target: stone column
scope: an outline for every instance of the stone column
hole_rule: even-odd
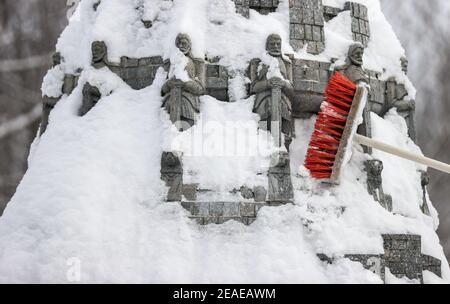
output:
[[[318,54],[323,52],[325,48],[324,23],[324,14],[322,0],[290,0],[289,4],[290,8],[290,42],[293,48],[297,51],[304,47],[307,43],[307,52],[313,54]]]

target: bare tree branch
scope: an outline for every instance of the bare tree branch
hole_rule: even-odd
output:
[[[29,112],[21,115],[15,118],[0,125],[0,140],[5,137],[13,133],[24,129],[35,122],[40,118],[42,111],[41,105],[37,105]]]
[[[33,56],[21,59],[12,59],[4,60],[0,61],[0,72],[15,72],[45,67],[49,64],[49,58],[51,58],[51,52],[46,54]]]

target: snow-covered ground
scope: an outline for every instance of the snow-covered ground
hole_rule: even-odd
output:
[[[226,192],[244,185],[266,184],[265,178],[255,176],[266,169],[274,147],[266,132],[257,131],[257,115],[252,113],[253,98],[244,99],[245,78],[241,76],[250,59],[264,56],[266,36],[274,32],[284,37],[284,53],[294,53],[288,43],[288,0],[282,0],[278,12],[265,16],[252,12],[249,20],[237,14],[230,0],[139,0],[103,0],[95,13],[91,8],[95,0],[83,0],[56,46],[65,59],[63,65],[50,71],[43,84],[43,93],[52,96],[61,79],[61,67],[67,74],[83,67],[80,84],[70,96],[64,96],[52,112],[48,129],[42,138],[36,138],[29,159],[29,169],[0,221],[0,282],[80,282],[187,283],[381,283],[380,279],[357,263],[341,258],[332,265],[322,264],[315,254],[323,253],[337,258],[349,253],[378,254],[383,252],[382,234],[412,233],[422,235],[422,252],[443,260],[443,281],[427,272],[426,282],[450,281],[450,271],[435,231],[439,223],[434,208],[431,217],[424,216],[419,208],[422,201],[419,166],[381,153],[374,154],[386,165],[383,175],[385,191],[393,196],[394,214],[383,209],[367,192],[363,162],[368,158],[359,146],[352,147],[352,156],[339,186],[324,186],[308,177],[302,165],[315,119],[296,121],[296,134],[291,153],[295,192],[295,205],[262,208],[254,224],[248,227],[233,221],[222,225],[199,226],[188,218],[188,213],[179,204],[163,202],[164,184],[159,178],[161,152],[170,149],[184,152],[185,171],[192,181],[217,190],[215,199],[227,199]],[[181,135],[175,130],[161,107],[160,89],[167,75],[160,69],[151,87],[136,91],[107,69],[96,70],[90,67],[90,44],[96,40],[106,41],[111,61],[118,62],[121,56],[140,57],[160,55],[166,58],[176,58],[174,39],[180,31],[192,37],[194,57],[221,57],[221,62],[236,76],[230,84],[235,103],[222,103],[208,96],[201,98],[201,117],[198,125]],[[383,72],[383,77],[397,76],[404,80],[412,98],[416,91],[401,72],[399,59],[405,53],[381,11],[378,0],[361,1],[369,8],[372,37],[365,55],[365,67]],[[342,64],[351,41],[349,15],[344,13],[325,25],[326,51],[319,56],[308,55],[305,51],[296,52],[296,57],[326,60],[337,57]],[[404,120],[393,110],[383,119],[373,115],[374,137],[416,152],[421,150],[408,138]],[[105,97],[85,117],[78,117],[83,84],[87,81],[99,87]],[[158,19],[151,30],[144,28],[141,14]],[[327,0],[326,4],[342,7],[345,0]],[[75,268],[82,277],[72,276]],[[135,10],[141,4],[144,10]]]

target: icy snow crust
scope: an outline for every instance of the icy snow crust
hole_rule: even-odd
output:
[[[35,140],[29,159],[29,169],[0,221],[0,282],[57,283],[79,282],[125,283],[381,283],[380,279],[357,263],[339,258],[348,253],[378,254],[383,252],[382,233],[410,233],[422,235],[423,253],[442,259],[444,281],[426,271],[425,282],[434,283],[450,280],[449,268],[435,231],[438,225],[437,212],[432,208],[432,217],[424,216],[419,209],[422,199],[419,166],[382,153],[374,152],[386,165],[383,175],[385,191],[393,196],[394,214],[387,212],[367,193],[363,163],[367,157],[359,146],[353,145],[351,161],[344,169],[341,185],[332,187],[313,182],[302,165],[315,119],[296,121],[297,135],[292,145],[292,171],[294,175],[295,205],[261,209],[256,222],[248,227],[233,221],[220,225],[199,226],[188,218],[188,213],[179,204],[162,202],[165,188],[160,179],[160,158],[163,150],[178,150],[184,152],[186,178],[191,182],[199,182],[203,188],[214,188],[218,196],[208,198],[227,200],[229,191],[244,185],[266,185],[266,177],[256,175],[267,169],[270,156],[275,150],[266,132],[256,130],[258,117],[252,113],[253,98],[245,99],[245,78],[242,73],[251,58],[264,56],[265,38],[274,31],[283,37],[285,54],[293,52],[288,43],[288,1],[284,0],[276,13],[265,16],[252,12],[248,20],[235,13],[234,4],[228,0],[182,0],[166,1],[102,0],[97,12],[92,11],[93,0],[83,0],[69,25],[60,37],[57,48],[65,59],[62,67],[68,73],[83,68],[79,85],[70,96],[64,96],[51,114],[49,126],[44,136]],[[235,77],[230,83],[234,103],[222,103],[210,97],[201,97],[202,116],[197,126],[181,135],[172,126],[161,107],[160,89],[166,76],[161,68],[152,86],[139,91],[133,90],[106,68],[99,70],[90,68],[90,44],[95,40],[104,40],[108,46],[109,60],[117,62],[121,56],[138,57],[161,55],[165,58],[174,57],[174,40],[178,32],[188,33],[192,37],[194,57],[222,56],[221,63],[229,68]],[[384,72],[383,77],[395,76],[402,77],[399,60],[404,51],[382,13],[377,0],[358,1],[369,7],[372,38],[365,56],[366,67]],[[349,15],[344,13],[325,25],[326,51],[320,56],[312,56],[301,50],[296,57],[326,60],[335,57],[342,63],[351,40]],[[374,138],[420,153],[419,148],[408,138],[405,121],[393,109],[384,120],[373,115]],[[85,117],[78,117],[82,86],[87,81],[99,87],[104,97]],[[62,71],[53,69],[43,83],[43,93],[53,97]],[[334,265],[326,265],[318,260],[315,253],[323,253],[336,258]],[[146,18],[157,17],[153,29],[144,29],[139,12]],[[342,7],[345,0],[327,0],[326,4]],[[74,274],[74,265],[79,267],[81,278]],[[408,81],[410,97],[416,93]]]

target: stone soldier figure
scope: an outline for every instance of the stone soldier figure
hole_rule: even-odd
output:
[[[387,88],[386,97],[388,102],[388,106],[386,112],[392,108],[397,108],[398,113],[404,118],[407,124],[408,128],[408,134],[413,141],[417,141],[415,126],[415,101],[407,99],[408,93],[404,84],[399,83],[395,77],[392,77],[387,80]],[[402,69],[406,76],[408,70],[408,60],[404,57],[400,58]]]
[[[281,132],[285,135],[284,144],[288,150],[294,134],[294,128],[292,116],[292,101],[294,94],[293,83],[292,64],[290,60],[282,56],[282,40],[280,36],[276,34],[272,34],[267,38],[266,45],[266,49],[269,55],[277,60],[279,71],[282,77],[268,77],[270,67],[265,64],[261,64],[261,60],[257,59],[252,61],[250,74],[252,82],[250,88],[250,93],[256,95],[253,112],[259,114],[261,119],[260,126],[264,129],[271,132],[278,146],[282,146]]]
[[[350,46],[347,57],[345,65],[341,66],[335,68],[335,72],[339,72],[350,80],[357,85],[362,83],[369,84],[369,76],[366,72],[363,67],[363,63],[364,47],[361,43],[355,43]],[[370,112],[369,105],[367,105],[363,112],[363,116],[364,120],[363,124],[359,126],[358,131],[359,134],[369,137],[371,137],[371,125]],[[365,153],[372,154],[372,149],[368,147],[363,146]]]
[[[179,34],[176,39],[176,47],[187,57],[187,63],[185,69],[189,78],[188,82],[173,77],[166,81],[162,88],[162,95],[164,96],[163,105],[162,105],[170,115],[173,124],[182,122],[190,127],[183,127],[179,130],[185,130],[195,125],[197,115],[200,111],[200,103],[199,96],[203,95],[205,91],[203,82],[204,64],[203,60],[194,58],[191,52],[191,40],[189,36],[185,34]]]

